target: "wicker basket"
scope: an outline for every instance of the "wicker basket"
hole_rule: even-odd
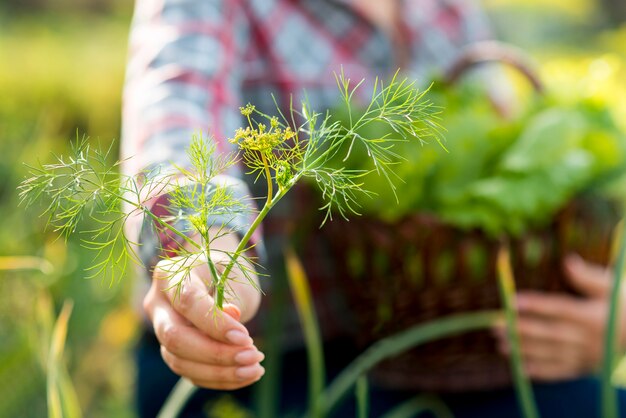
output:
[[[320,237],[335,255],[335,277],[340,277],[349,307],[356,314],[356,334],[362,347],[414,325],[450,314],[500,308],[495,261],[501,242],[478,231],[463,231],[442,223],[432,216],[413,215],[392,226],[368,217],[332,221],[322,229]],[[610,257],[611,234],[619,217],[617,208],[608,202],[597,199],[578,199],[561,211],[554,221],[544,228],[526,233],[520,238],[509,240],[516,283],[519,289],[532,289],[553,292],[573,292],[563,274],[562,263],[564,255],[575,252],[592,262],[606,265]],[[510,384],[509,363],[496,351],[495,340],[488,331],[478,331],[427,344],[381,364],[372,374],[378,383],[398,388],[443,391],[463,391],[496,388]]]
[[[496,258],[501,242],[478,231],[464,231],[441,222],[433,215],[417,214],[392,224],[368,217],[356,217],[350,221],[336,219],[314,234],[328,250],[335,261],[333,275],[342,286],[348,306],[356,315],[355,335],[363,348],[381,338],[446,315],[501,308],[496,272]],[[562,264],[565,255],[574,252],[595,263],[609,264],[612,230],[620,217],[616,205],[592,196],[576,198],[558,213],[550,224],[509,241],[515,278],[518,289],[532,289],[551,292],[573,292],[564,276]],[[381,364],[373,372],[372,376],[379,384],[413,390],[428,390],[444,392],[492,389],[510,384],[509,363],[496,350],[494,337],[487,331],[478,331],[427,344]],[[447,79],[451,84],[473,65],[487,61],[507,62],[525,74],[538,92],[542,91],[542,85],[518,52],[499,44],[489,43],[468,48],[447,74]]]

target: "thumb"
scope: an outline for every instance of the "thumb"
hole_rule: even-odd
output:
[[[240,308],[233,304],[229,303],[228,303],[223,306],[223,311],[227,314],[229,315],[237,321],[240,321],[241,316],[241,312]]]
[[[609,270],[605,267],[585,261],[583,258],[576,254],[572,254],[567,256],[564,263],[564,267],[568,281],[573,287],[584,295],[593,298],[603,298],[607,297],[611,290],[612,284],[612,278]]]
[[[169,282],[176,274],[177,269],[180,269],[181,260],[184,258],[180,257],[172,257],[172,258],[160,260],[154,267],[152,274],[152,278],[155,282],[157,284],[157,288],[163,290],[169,287]]]

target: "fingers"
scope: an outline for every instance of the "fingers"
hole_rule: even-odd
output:
[[[176,373],[189,379],[198,386],[215,389],[237,389],[254,383],[263,376],[264,370],[260,363],[265,356],[258,351],[244,326],[238,320],[242,314],[237,306],[225,303],[224,312],[215,313],[212,299],[206,287],[198,277],[192,274],[183,280],[179,293],[168,285],[167,272],[156,267],[152,287],[144,299],[144,307],[153,323],[155,334],[161,345],[161,354],[167,365]]]
[[[183,317],[165,306],[155,308],[153,322],[155,334],[161,345],[173,354],[181,358],[196,362],[224,366],[246,365],[263,360],[263,355],[252,345],[245,347],[227,344],[209,338],[194,327],[186,324]],[[243,357],[240,353],[246,353]]]
[[[524,370],[528,376],[534,380],[546,381],[567,379],[577,377],[589,371],[585,366],[585,362],[580,352],[567,346],[557,346],[540,341],[527,341],[522,343],[520,348]],[[510,347],[507,342],[499,344],[499,351],[506,356],[510,355]]]
[[[520,339],[520,350],[524,367],[527,373],[532,379],[549,381],[576,377],[592,370],[593,365],[589,355],[589,338],[586,332],[586,328],[574,322],[562,321],[550,321],[540,317],[531,316],[518,318],[518,331]],[[499,351],[506,356],[510,355],[511,349],[504,326],[500,326],[494,329],[494,334],[497,338]]]
[[[203,333],[218,341],[225,343],[243,346],[252,344],[252,340],[249,336],[247,329],[235,318],[239,315],[237,307],[229,304],[228,314],[216,310],[213,299],[210,295],[206,285],[193,271],[186,277],[174,276],[170,278],[167,274],[168,266],[161,262],[155,269],[155,280],[156,288],[164,292],[172,307],[182,316]],[[161,279],[163,276],[168,277],[170,281]],[[179,283],[180,285],[174,286],[169,283]]]
[[[573,367],[569,364],[561,362],[531,361],[527,361],[524,366],[524,369],[530,378],[536,381],[543,381],[547,382],[573,379],[579,377],[584,373],[579,368]]]
[[[174,373],[189,379],[197,385],[208,388],[229,390],[236,389],[249,385],[259,380],[263,375],[265,371],[263,367],[257,362],[250,365],[242,366],[228,366],[212,365],[194,362],[180,357],[172,353],[163,346],[161,346],[161,355],[166,363]]]
[[[577,377],[589,371],[586,366],[585,355],[581,346],[577,346],[539,339],[533,339],[525,338],[521,339],[520,348],[523,366],[526,373],[533,380],[547,381],[567,379]],[[511,349],[507,339],[501,339],[498,345],[498,349],[504,356],[509,356]]]
[[[584,295],[594,298],[606,298],[611,291],[612,281],[610,270],[602,266],[587,262],[578,255],[574,254],[568,256],[565,260],[564,267],[567,277],[573,286]]]
[[[223,307],[223,312],[229,315],[237,321],[241,321],[241,311],[236,305],[230,304],[225,304]]]
[[[566,320],[578,322],[585,322],[586,318],[586,310],[581,308],[581,301],[577,298],[566,294],[554,293],[544,293],[532,291],[520,291],[516,298],[516,306],[520,315],[533,315],[542,317],[547,320]]]
[[[191,325],[171,307],[166,300],[161,304],[156,306],[153,312],[153,321],[156,335],[161,345],[161,353],[165,362],[176,374],[186,377],[199,386],[215,389],[235,389],[246,386],[255,382],[263,376],[265,370],[260,364],[265,356],[252,345],[244,346],[229,345],[212,339]]]
[[[520,340],[520,352],[524,363],[535,362],[561,363],[573,366],[583,365],[585,356],[584,347],[579,345],[578,346],[561,342],[551,341],[542,339],[528,338],[529,337]],[[511,348],[507,337],[499,338],[498,345],[498,350],[503,354],[507,356],[511,354]]]
[[[521,317],[518,321],[518,330],[521,340],[534,340],[545,341],[563,345],[585,345],[587,336],[585,329],[574,323],[566,321],[547,321],[543,318],[529,317]]]

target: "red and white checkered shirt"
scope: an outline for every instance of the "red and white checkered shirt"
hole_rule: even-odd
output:
[[[133,156],[126,170],[134,172],[150,166],[184,162],[186,148],[193,133],[208,131],[217,141],[219,151],[228,151],[232,145],[227,140],[242,123],[238,108],[248,102],[267,114],[275,113],[274,95],[281,106],[287,104],[291,94],[297,102],[304,89],[313,107],[320,111],[336,106],[338,95],[334,74],[341,69],[353,80],[373,81],[376,76],[384,78],[395,72],[401,64],[404,75],[426,85],[431,75],[448,66],[462,47],[489,36],[485,18],[474,0],[401,0],[397,36],[393,37],[373,24],[347,0],[137,0],[130,40],[130,51],[124,95],[122,152],[124,158]],[[270,260],[280,258],[283,239],[266,234],[265,242]],[[321,302],[318,311],[322,324],[334,324],[332,309]],[[287,202],[273,215],[275,225],[292,213],[294,204]],[[146,245],[142,250],[144,260],[152,258],[157,249]],[[324,292],[324,285],[313,283],[315,292]],[[242,178],[236,171],[229,174]],[[241,181],[243,195],[247,192]]]
[[[305,88],[312,104],[320,110],[336,103],[337,91],[333,74],[342,68],[352,80],[369,79],[394,73],[398,67],[394,48],[405,48],[409,58],[402,69],[405,74],[427,84],[429,75],[447,66],[462,46],[488,37],[484,18],[472,0],[402,0],[401,27],[403,45],[395,42],[349,5],[349,1],[331,0],[137,0],[131,35],[124,103],[123,155],[134,156],[132,170],[177,159],[195,131],[211,131],[224,151],[232,145],[223,140],[232,135],[241,122],[238,107],[250,101],[263,111],[273,112],[272,93],[284,104],[290,94],[300,95]]]

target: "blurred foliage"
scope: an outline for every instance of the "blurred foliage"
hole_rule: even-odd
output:
[[[0,8],[8,12],[44,12],[42,11],[69,12],[71,13],[82,12],[108,13],[126,10],[129,2],[125,0],[3,0],[3,4],[0,4]]]
[[[463,229],[479,229],[495,237],[504,234],[517,236],[533,227],[546,225],[573,196],[586,192],[600,193],[610,184],[612,190],[624,186],[626,162],[626,135],[618,128],[609,111],[610,106],[595,92],[589,93],[579,86],[572,86],[566,91],[556,95],[548,85],[548,91],[527,101],[524,111],[514,117],[502,118],[492,109],[482,90],[463,85],[451,89],[436,81],[429,93],[429,99],[442,108],[438,121],[445,129],[445,143],[450,155],[435,147],[416,147],[412,140],[396,144],[395,152],[402,156],[393,169],[405,182],[396,182],[397,205],[388,205],[394,198],[394,193],[365,157],[367,150],[350,143],[352,153],[346,163],[343,150],[338,153],[336,159],[340,159],[352,169],[369,171],[362,179],[369,189],[378,196],[373,199],[369,196],[358,197],[362,212],[393,222],[416,212],[430,212],[447,223]],[[384,124],[370,124],[357,132],[364,137],[376,138],[395,135],[393,130]],[[351,117],[360,116],[360,109],[353,110]]]
[[[522,45],[536,49],[541,49],[547,44],[559,43],[565,45],[581,47],[589,46],[594,40],[598,32],[612,25],[618,26],[626,21],[626,2],[620,0],[482,0],[489,10],[497,35],[502,39],[517,45]]]
[[[34,163],[38,156],[64,152],[71,138],[86,133],[106,145],[120,134],[120,103],[130,9],[123,14],[119,9],[113,16],[47,14],[41,15],[0,15],[0,92],[0,153],[4,156],[0,161],[0,256],[31,255],[42,257],[52,264],[53,270],[47,274],[10,270],[0,272],[0,406],[0,417],[46,417],[46,376],[40,360],[42,356],[41,327],[37,327],[37,301],[43,292],[52,295],[55,317],[64,299],[70,297],[76,302],[70,322],[66,352],[70,374],[74,381],[84,415],[89,417],[132,416],[131,400],[133,369],[127,350],[135,335],[137,319],[128,302],[130,285],[110,286],[97,280],[86,281],[84,270],[90,263],[90,257],[76,241],[62,242],[44,229],[45,219],[38,219],[17,206],[16,186],[26,173],[25,163]]]

